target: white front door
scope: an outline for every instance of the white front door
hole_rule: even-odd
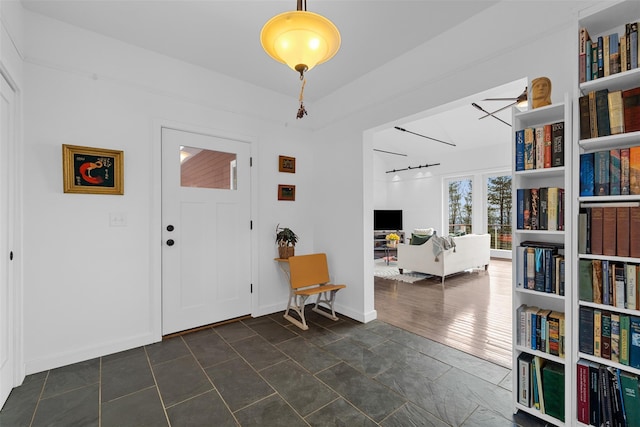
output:
[[[12,269],[13,213],[12,183],[13,169],[10,159],[13,144],[14,132],[14,116],[15,106],[14,101],[15,93],[2,75],[0,75],[0,408],[3,406],[14,385],[15,371],[14,350],[14,336],[15,332],[14,317],[14,306],[15,302]]]
[[[162,128],[162,228],[163,243],[162,256],[162,331],[164,335],[249,314],[251,309],[250,208],[250,144],[242,142],[173,129]]]

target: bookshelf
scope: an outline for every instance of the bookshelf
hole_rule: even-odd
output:
[[[530,357],[537,358],[548,366],[556,365],[564,375],[565,396],[569,395],[573,381],[571,366],[572,344],[570,323],[571,315],[572,288],[569,281],[572,273],[572,262],[565,262],[572,259],[572,248],[569,231],[572,227],[572,208],[567,191],[571,188],[572,155],[571,146],[572,124],[571,105],[568,94],[564,94],[564,102],[521,112],[514,108],[513,115],[513,144],[512,167],[513,221],[515,225],[513,233],[512,294],[513,322],[513,398],[514,412],[519,411],[527,412],[553,425],[566,425],[547,407],[538,409],[534,404],[524,404],[520,395],[520,385],[524,382],[520,378],[519,361]],[[518,132],[527,129],[543,128],[561,122],[565,125],[555,136],[561,136],[563,142],[562,165],[553,167],[535,167],[526,170],[517,160],[517,146]],[[565,282],[564,291],[560,293],[560,285],[557,281],[549,288],[548,278],[545,288],[537,288],[527,280],[525,263],[529,267],[532,263],[526,263],[526,246],[536,241],[541,246],[547,245],[558,248],[556,252],[564,257],[564,272]],[[541,350],[534,347],[525,336],[529,326],[521,323],[520,309],[522,305],[553,311],[553,315],[544,313],[545,325],[553,325],[552,319],[556,313],[564,313],[564,355],[543,342]],[[524,199],[530,200],[531,188],[548,195],[537,207],[548,206],[550,200],[548,196],[550,188],[564,189],[564,203],[559,203],[558,211],[562,210],[563,214],[555,216],[558,224],[551,225],[551,219],[533,224],[524,220]],[[560,399],[565,418],[571,413],[571,399]],[[559,272],[557,263],[548,271]],[[548,207],[542,216],[550,219]],[[525,209],[531,214],[531,206]],[[540,253],[547,253],[539,247]]]
[[[616,157],[618,151],[640,145],[640,131],[629,132],[600,136],[593,134],[586,138],[581,128],[580,98],[592,93],[605,90],[609,92],[628,90],[640,86],[640,67],[581,82],[580,57],[576,55],[577,61],[576,65],[573,120],[573,142],[572,195],[573,213],[578,219],[573,223],[571,244],[574,249],[571,282],[575,284],[571,305],[572,318],[573,354],[570,359],[572,375],[574,379],[568,399],[572,407],[567,417],[568,425],[587,426],[593,423],[580,401],[585,397],[577,383],[581,380],[580,373],[585,364],[590,366],[610,368],[612,372],[640,375],[640,370],[620,361],[620,355],[611,355],[615,350],[611,347],[605,352],[607,345],[613,347],[613,339],[609,332],[597,334],[593,327],[594,334],[612,340],[605,346],[588,336],[590,329],[587,320],[593,312],[607,316],[608,320],[598,325],[612,325],[613,321],[608,316],[614,315],[616,323],[623,317],[640,317],[640,309],[626,307],[627,301],[617,305],[615,300],[604,302],[604,295],[598,292],[593,293],[593,274],[597,270],[596,276],[600,276],[603,265],[622,267],[621,281],[627,282],[626,266],[640,266],[640,257],[631,255],[623,243],[628,237],[630,228],[625,228],[624,212],[631,206],[640,205],[640,194],[622,194],[590,195],[584,184],[587,174],[580,176],[589,168],[581,167],[582,156],[603,152]],[[577,31],[586,28],[592,42],[615,33],[619,36],[625,34],[625,23],[640,22],[640,10],[637,2],[627,0],[598,5],[579,14],[577,22]],[[609,224],[615,224],[615,234],[623,236],[622,240],[612,240],[611,233],[596,233],[600,225],[592,229],[594,210],[602,207],[611,212],[621,211],[623,216],[609,215]],[[586,274],[591,268],[591,289],[585,286],[588,281]],[[616,286],[615,269],[611,281],[611,289]],[[579,37],[576,44],[576,52],[580,51]],[[598,193],[598,184],[594,183],[594,194]],[[609,246],[609,250],[603,250],[600,244]],[[602,236],[602,241],[598,243],[598,235]],[[589,341],[593,346],[593,350],[588,346]],[[626,298],[626,289],[622,292]],[[609,172],[611,163],[609,156]]]

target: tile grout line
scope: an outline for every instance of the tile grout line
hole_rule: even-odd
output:
[[[35,417],[40,404],[41,399],[50,374],[51,370],[48,370],[46,375],[41,389],[36,402],[36,405],[33,412],[30,423],[29,422],[29,427],[32,427],[35,420]]]
[[[165,404],[160,391],[157,381],[156,377],[146,346],[144,346],[144,350],[148,365],[152,375],[154,382],[155,388],[163,410],[168,427],[171,427],[171,423],[166,409]]]

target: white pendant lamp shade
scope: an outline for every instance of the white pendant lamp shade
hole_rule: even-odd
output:
[[[340,34],[337,28],[330,20],[316,13],[300,10],[282,13],[272,18],[263,26],[261,33],[261,43],[265,51],[275,60],[284,63],[294,70],[303,73],[311,69],[316,65],[331,59],[338,51],[341,43]]]

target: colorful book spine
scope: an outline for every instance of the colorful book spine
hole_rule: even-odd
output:
[[[620,181],[621,183],[621,168],[620,149],[609,149],[609,177],[610,175],[609,184],[609,195],[621,195]]]
[[[609,151],[599,151],[595,153],[594,162],[594,191],[596,196],[609,196],[610,168],[610,155]]]
[[[629,319],[629,366],[640,369],[640,317],[630,316]]]
[[[630,170],[629,166],[630,152],[630,148],[621,148],[620,151],[620,195],[630,195]]]
[[[551,167],[559,167],[564,166],[564,122],[556,122],[551,125],[552,141],[552,156]]]
[[[535,149],[534,128],[524,128],[524,169],[526,170],[535,169]]]
[[[580,196],[595,196],[595,189],[594,185],[595,181],[594,170],[594,165],[595,153],[585,153],[580,155],[580,171],[579,175],[580,181]]]
[[[525,169],[524,162],[524,130],[519,130],[515,132],[516,146],[516,156],[515,171],[521,171]]]

